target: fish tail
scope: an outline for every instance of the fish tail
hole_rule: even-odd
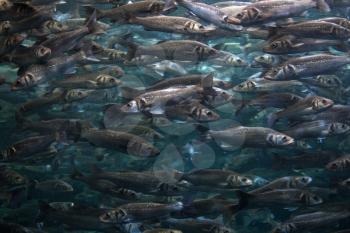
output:
[[[267,124],[269,128],[270,126],[270,128],[274,126],[274,125],[278,119],[278,116],[274,113],[272,113],[268,115],[267,120]]]
[[[163,13],[168,13],[177,8],[175,0],[166,0],[165,5],[163,9]]]
[[[229,205],[227,209],[223,214],[223,222],[226,224],[230,223],[233,217],[241,208],[242,207],[238,204],[231,204],[233,205]]]
[[[104,30],[100,28],[97,22],[97,11],[95,8],[90,15],[90,16],[86,22],[85,26],[88,28],[90,33],[93,34],[100,34],[104,33]]]
[[[244,208],[249,204],[249,200],[252,195],[243,191],[239,190],[238,191],[237,189],[236,194],[239,200],[238,206],[235,208],[239,208],[237,209],[240,210]]]
[[[325,1],[327,0],[316,0],[316,5],[317,9],[318,9],[323,12],[330,12],[331,9],[330,8],[327,2]]]
[[[144,93],[143,91],[132,88],[130,87],[124,86],[120,88],[121,92],[121,96],[126,99],[133,99],[138,96]]]

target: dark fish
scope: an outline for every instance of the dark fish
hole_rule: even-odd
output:
[[[29,137],[18,142],[10,146],[1,152],[1,160],[4,162],[11,162],[20,161],[26,157],[30,156],[36,153],[41,152],[48,148],[49,146],[57,140],[57,136],[55,135],[45,135],[43,136],[39,136]]]
[[[210,187],[229,188],[237,188],[251,186],[253,183],[251,179],[246,176],[237,173],[232,171],[215,169],[199,169],[201,170],[196,170],[188,173],[184,173],[182,179],[187,181],[192,184],[196,186],[206,186]]]
[[[144,139],[136,135],[124,132],[118,131],[89,128],[82,132],[81,138],[86,140],[93,145],[100,147],[112,149],[116,150],[121,151],[125,153],[143,158],[148,158],[157,156],[161,152],[157,148]]]
[[[322,198],[317,195],[305,190],[297,189],[273,189],[275,190],[267,191],[262,193],[252,194],[246,193],[242,191],[236,191],[240,201],[240,205],[257,206],[271,206],[275,205],[286,206],[307,206],[318,205],[324,202],[323,201]]]
[[[296,139],[305,138],[309,138],[328,137],[336,135],[340,135],[345,134],[350,130],[350,126],[346,124],[338,122],[333,122],[322,120],[317,120],[319,121],[315,121],[303,123],[297,124],[299,125],[294,126],[286,131],[284,131],[284,133]]]
[[[161,224],[164,227],[172,228],[180,230],[184,233],[204,233],[202,232],[215,233],[219,232],[222,233],[233,233],[232,229],[228,228],[221,224],[211,220],[207,220],[187,219],[182,220],[178,219],[167,219],[169,220],[162,221]]]
[[[307,77],[326,73],[337,70],[339,68],[350,63],[350,58],[347,56],[338,56],[327,54],[316,54],[318,55],[313,55],[295,58],[290,59],[281,65],[270,69],[264,74],[263,73],[263,78],[271,80],[283,80],[298,79],[302,77]]]
[[[261,187],[253,190],[248,193],[251,194],[256,194],[274,190],[277,189],[300,189],[306,187],[312,180],[312,178],[307,176],[286,176],[288,177],[284,177],[276,179]]]
[[[2,59],[2,56],[7,54],[9,52],[14,49],[20,44],[22,43],[25,38],[25,36],[19,34],[15,34],[13,35],[0,37],[0,59]]]
[[[109,180],[119,186],[129,189],[144,193],[165,196],[170,196],[181,195],[185,190],[181,188],[177,182],[173,183],[169,181],[169,183],[164,182],[160,179],[161,177],[151,172],[112,172],[104,171],[95,167],[93,171],[93,176],[97,179]]]
[[[74,190],[71,184],[68,183],[62,180],[44,180],[46,181],[36,182],[34,185],[35,189],[46,192],[52,192],[56,193],[56,192],[60,193],[65,192],[73,192]]]
[[[18,21],[2,21],[0,24],[0,35],[7,35],[11,34],[24,32],[27,30],[38,27],[44,22],[50,19],[51,19],[51,13],[39,12],[27,18],[22,19]]]
[[[16,64],[19,66],[25,67],[34,64],[41,64],[46,63],[47,59],[51,56],[51,49],[40,45],[38,46],[27,47],[23,46],[19,46],[12,51],[11,53],[4,55],[4,60],[8,62]]]
[[[308,115],[313,114],[324,111],[329,108],[333,106],[334,102],[332,100],[328,99],[318,96],[309,96],[311,97],[306,97],[293,105],[289,106],[283,110],[276,113],[273,113],[268,116],[268,126],[273,126],[278,119],[285,118],[291,118],[295,116]]]
[[[329,162],[326,166],[327,169],[331,171],[346,171],[350,169],[350,156],[348,155],[344,155],[346,156],[343,156],[334,160],[334,161]]]
[[[71,176],[71,178],[77,180],[81,181],[85,183],[92,189],[98,191],[102,193],[108,194],[114,197],[116,197],[125,200],[135,200],[139,199],[139,195],[135,192],[131,190],[129,190],[117,185],[111,181],[102,179],[98,179],[94,176],[86,176],[79,172],[80,171],[75,171]]]
[[[291,93],[273,93],[271,94],[267,94],[259,96],[256,98],[251,100],[247,100],[247,101],[243,100],[241,105],[239,107],[236,112],[236,114],[240,114],[239,113],[244,107],[249,106],[259,107],[264,109],[265,108],[273,107],[274,108],[285,108],[291,105],[295,105],[298,101],[302,100],[302,97],[295,95]]]
[[[350,218],[350,212],[347,210],[337,212],[325,211],[321,211],[313,212],[295,216],[288,220],[284,223],[274,229],[272,233],[290,233],[304,231],[322,229],[329,228],[337,224],[341,221]]]
[[[168,217],[172,213],[180,211],[183,209],[183,204],[180,202],[170,204],[150,203],[131,203],[120,206],[113,210],[109,211],[104,214],[100,216],[100,220],[105,223],[124,223],[137,222],[145,220],[159,219]]]

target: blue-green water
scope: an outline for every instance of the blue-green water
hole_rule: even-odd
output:
[[[329,10],[319,10],[321,1],[303,0],[264,0],[260,4],[272,5],[265,8],[254,2],[187,2],[193,9],[189,12],[189,6],[179,0],[177,10],[162,13],[163,2],[149,1],[139,9],[127,8],[124,2],[118,4],[84,0],[57,4],[55,9],[47,8],[55,3],[41,3],[11,4],[0,9],[0,23],[8,20],[12,28],[0,33],[0,117],[1,136],[0,153],[0,232],[210,232],[214,233],[277,232],[289,233],[296,232],[349,232],[350,207],[349,203],[350,181],[349,133],[350,129],[348,40],[350,36],[347,1],[328,1]],[[47,27],[47,18],[26,24],[24,28],[17,29],[27,18],[47,13],[54,23]],[[143,20],[164,14],[163,18],[151,28],[142,26]],[[169,16],[181,17],[182,21],[165,30]],[[16,35],[25,36],[11,47],[5,40]],[[199,5],[212,16],[200,14]],[[307,5],[293,14],[294,6]],[[107,12],[114,9],[115,13],[103,16],[101,12]],[[251,17],[252,22],[244,24],[244,17]],[[241,19],[240,23],[230,24],[231,19]],[[276,18],[281,11],[290,13]],[[213,14],[220,18],[219,22],[212,18]],[[29,10],[27,15],[18,9]],[[128,2],[130,6],[141,2]]]

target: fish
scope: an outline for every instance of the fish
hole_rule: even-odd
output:
[[[270,54],[291,54],[307,52],[314,51],[329,51],[329,48],[332,47],[338,50],[342,51],[347,50],[348,46],[343,40],[328,39],[310,38],[299,37],[294,35],[287,35],[272,39],[263,47],[263,51]]]
[[[333,161],[329,162],[326,166],[327,169],[331,171],[345,171],[349,169],[349,159],[350,159],[349,155],[345,155],[338,158]]]
[[[329,137],[332,136],[345,134],[350,130],[350,126],[346,124],[338,122],[329,122],[322,120],[318,120],[320,121],[313,121],[299,124],[283,132],[290,136],[296,139],[305,138]]]
[[[146,30],[151,31],[157,31],[173,33],[190,34],[202,34],[214,31],[216,29],[213,27],[207,27],[196,21],[184,17],[172,16],[165,16],[161,15],[159,16],[137,17],[130,16],[127,20],[128,23],[133,24],[142,25]]]
[[[96,11],[96,15],[97,19],[107,18],[115,22],[122,22],[124,21],[126,16],[128,15],[139,16],[144,16],[158,14],[164,9],[165,3],[161,1],[155,0],[151,0],[153,1],[141,1],[130,4],[126,4],[115,8],[110,10],[97,10],[93,7],[89,6],[85,6],[85,9],[88,14],[90,14],[94,11]]]
[[[248,25],[260,23],[264,23],[280,19],[287,18],[300,15],[304,12],[310,9],[317,7],[326,12],[330,11],[328,4],[323,0],[299,0],[295,1],[285,0],[267,0],[263,1],[259,1],[251,4],[245,7],[234,16],[240,20],[240,24],[244,25]]]
[[[251,205],[252,206],[266,205],[295,206],[310,206],[322,204],[323,202],[322,198],[315,194],[305,190],[297,189],[273,189],[275,190],[267,191],[262,193],[252,194],[246,193],[242,191],[236,191],[239,198],[240,205],[247,206]]]
[[[77,63],[85,61],[91,60],[83,50],[79,52],[69,56],[56,57],[49,60],[47,62],[45,65],[37,64],[33,64],[23,71],[17,79],[13,84],[11,90],[13,91],[17,91],[26,89],[31,88],[45,82],[49,81],[49,77],[59,74],[62,72],[69,72],[69,69],[72,69]]]
[[[277,120],[286,117],[288,118],[291,117],[298,115],[298,116],[303,115],[307,115],[315,113],[324,111],[329,108],[333,106],[334,102],[332,100],[325,98],[317,96],[311,96],[307,97],[303,98],[305,99],[299,101],[293,105],[289,106],[283,110],[276,113],[271,113],[268,117],[268,126],[272,127]]]
[[[82,173],[78,171],[74,171],[74,172],[71,176],[72,179],[78,180],[83,182],[87,184],[91,189],[104,193],[111,195],[111,196],[126,200],[135,200],[139,199],[139,195],[135,192],[133,190],[129,190],[121,187],[117,185],[110,181],[102,179],[97,179],[93,176],[86,176],[82,174]]]
[[[107,130],[96,129],[92,128],[82,130],[81,139],[85,139],[91,144],[97,146],[111,149],[118,150],[131,155],[138,156],[141,158],[149,158],[157,156],[160,152],[159,149],[154,146],[144,139],[136,135],[124,132],[119,131]]]
[[[313,55],[295,58],[293,58],[278,66],[270,69],[264,74],[263,73],[263,78],[271,80],[284,80],[297,79],[301,77],[306,77],[323,74],[333,71],[345,65],[349,64],[350,60],[347,56],[337,56],[326,54],[316,54],[318,55]]]
[[[239,174],[232,171],[215,169],[202,169],[198,170],[183,174],[182,179],[196,186],[206,186],[210,187],[229,188],[234,188],[247,187],[252,185],[252,180],[248,177]]]
[[[161,225],[165,227],[169,227],[173,228],[178,229],[185,233],[190,232],[196,233],[203,232],[211,232],[209,233],[218,232],[233,233],[232,229],[229,228],[224,226],[224,225],[211,220],[184,219],[185,220],[173,219],[169,219],[165,221],[162,221]]]
[[[169,216],[172,212],[177,212],[183,209],[183,205],[180,201],[175,203],[168,204],[152,203],[131,203],[119,206],[119,207],[113,210],[109,211],[104,214],[100,215],[100,220],[105,223],[122,223],[139,222],[137,221],[156,219],[163,218]]]
[[[4,59],[2,57],[14,49],[24,41],[25,38],[26,37],[20,34],[13,34],[15,35],[4,36],[6,37],[1,37],[0,42],[0,59]]]
[[[200,2],[196,2],[189,0],[167,0],[163,12],[169,11],[175,7],[176,7],[175,3],[176,3],[188,10],[192,12],[198,17],[205,21],[209,22],[215,25],[224,29],[236,31],[242,30],[242,26],[239,25],[240,21],[236,18],[227,15],[217,7],[213,6]]]
[[[335,224],[340,221],[349,217],[349,211],[344,210],[339,212],[323,211],[317,211],[296,216],[290,219],[286,222],[279,226],[274,229],[273,228],[273,232],[286,232],[290,233],[292,232],[296,232],[300,230],[311,230],[322,229],[326,228],[331,224]]]
[[[271,147],[282,147],[295,144],[295,140],[291,137],[283,133],[281,133],[269,128],[259,127],[249,127],[240,126],[236,127],[230,128],[218,131],[210,130],[207,133],[207,137],[211,138],[217,142],[223,150],[224,149],[229,150],[248,147],[258,148]]]
[[[236,115],[240,113],[244,107],[248,106],[254,106],[262,108],[267,108],[271,107],[278,108],[285,108],[291,105],[293,105],[302,100],[302,97],[295,95],[291,93],[270,93],[272,94],[267,94],[259,96],[256,98],[251,100],[247,100],[247,101],[243,100],[241,105],[239,107],[236,112]]]
[[[281,91],[281,92],[297,90],[304,89],[305,85],[301,82],[297,80],[292,80],[278,81],[261,79],[259,80],[251,80],[243,81],[242,83],[238,84],[232,88],[233,91],[241,93],[256,93],[263,92],[261,93],[272,92]]]
[[[37,181],[35,182],[34,187],[37,191],[38,190],[45,192],[58,192],[56,193],[73,192],[74,190],[74,188],[68,183],[62,180],[46,180],[41,182]]]
[[[272,181],[265,185],[249,192],[249,194],[257,194],[266,192],[271,191],[277,189],[300,189],[305,187],[312,182],[312,177],[306,176],[288,176],[286,177],[282,177]]]

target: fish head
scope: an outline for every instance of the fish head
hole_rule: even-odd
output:
[[[260,66],[258,65],[267,66],[265,65],[272,66],[275,62],[275,57],[271,55],[267,54],[265,54],[260,56],[254,57],[252,66]]]
[[[157,155],[159,155],[160,152],[159,149],[158,149],[152,145],[146,142],[141,141],[137,138],[133,138],[135,139],[130,140],[127,145],[127,150],[129,154],[144,157],[153,157]]]
[[[249,80],[242,82],[243,83],[236,85],[238,86],[233,87],[233,91],[242,92],[249,92],[255,90],[257,86],[257,83],[251,80]]]
[[[293,45],[291,39],[286,37],[282,37],[282,38],[277,39],[269,43],[263,47],[263,51],[267,53],[275,53],[288,52],[291,48],[292,50]]]
[[[16,35],[12,35],[7,38],[6,43],[6,47],[10,47],[21,43],[26,37],[24,35],[18,34],[14,34]]]
[[[312,178],[308,176],[297,176],[299,177],[295,177],[294,180],[295,183],[297,187],[304,187],[311,183],[312,182]]]
[[[262,11],[254,7],[250,7],[248,8],[243,10],[237,14],[236,14],[235,18],[237,18],[240,22],[240,24],[249,24],[262,21],[264,20],[264,16]]]
[[[132,113],[136,113],[141,111],[140,107],[138,103],[139,102],[135,100],[131,100],[131,101],[121,107],[121,111],[123,112]]]
[[[49,20],[45,22],[44,22],[42,27],[43,27],[44,30],[49,33],[54,33],[61,32],[69,29],[68,28],[68,27],[64,25],[60,22],[56,20]]]
[[[291,137],[287,135],[279,133],[272,133],[268,134],[266,139],[269,144],[276,146],[286,146],[291,145],[295,143],[295,140]]]
[[[112,210],[105,213],[101,215],[100,216],[99,218],[101,222],[108,223],[116,223],[121,221],[118,221],[124,219],[127,215],[126,211],[120,208],[117,209],[113,210]]]
[[[150,4],[148,8],[150,12],[155,13],[161,13],[163,10],[165,6],[165,3],[164,2],[156,1],[150,1]]]
[[[272,233],[290,233],[297,232],[298,230],[294,223],[284,223],[286,224],[282,224],[273,229]]]
[[[69,90],[66,94],[65,97],[64,97],[67,102],[72,102],[81,100],[89,96],[93,91],[91,90],[75,89],[71,89],[73,90]]]
[[[18,185],[25,184],[27,181],[27,179],[23,176],[17,173],[11,173],[7,178],[9,179],[9,183],[11,183],[13,185]]]
[[[342,81],[335,75],[319,75],[315,77],[315,80],[321,85],[325,87],[341,87],[342,85]]]
[[[13,5],[11,1],[7,0],[0,0],[0,11],[4,11],[10,9]]]
[[[232,231],[231,229],[221,225],[216,225],[216,224],[212,226],[208,231],[208,232],[217,233],[233,233],[233,229]]]
[[[329,129],[330,134],[335,135],[347,133],[350,129],[350,126],[346,124],[338,122],[333,122],[335,123],[331,123]]]
[[[157,191],[164,194],[170,194],[168,195],[178,194],[184,191],[184,188],[177,185],[173,183],[169,183],[161,182],[157,187]]]
[[[326,165],[326,169],[330,171],[339,171],[343,170],[342,160],[337,160],[330,162]]]
[[[226,58],[224,58],[225,63],[228,65],[235,67],[245,67],[249,64],[248,63],[239,57],[237,56],[226,56]]]
[[[54,190],[52,191],[63,192],[73,192],[74,190],[72,186],[66,182],[62,181],[58,181],[54,183],[53,188]]]
[[[197,120],[203,122],[215,121],[221,118],[220,117],[218,114],[211,110],[207,108],[203,107],[193,107],[191,110],[191,115]]]
[[[247,177],[239,175],[229,175],[226,181],[233,187],[238,187],[236,186],[245,187],[253,185],[253,180]]]
[[[350,178],[345,180],[341,182],[340,181],[340,185],[349,189],[350,189]]]
[[[49,205],[56,210],[63,211],[67,211],[71,209],[75,206],[74,202],[50,202]]]
[[[6,161],[12,159],[10,158],[16,155],[16,151],[17,151],[15,147],[10,147],[0,152],[0,156],[1,160]]]
[[[33,65],[33,67],[31,67],[21,75],[17,78],[17,79],[12,85],[11,90],[13,91],[20,90],[32,87],[38,83],[44,76],[44,71],[39,68],[40,69],[36,69]]]
[[[215,30],[213,29],[208,28],[208,29],[206,28],[201,24],[197,22],[193,21],[188,21],[186,22],[185,22],[184,26],[184,30],[188,32],[194,33],[197,32],[209,32]]]
[[[110,75],[105,74],[101,74],[96,77],[96,82],[99,86],[112,87],[117,86],[121,84],[121,81]]]
[[[307,205],[317,205],[323,203],[323,202],[322,198],[315,194],[307,191],[302,191],[299,197],[301,202]]]
[[[211,106],[216,106],[224,104],[230,102],[233,97],[226,91],[216,87],[213,87],[213,92],[207,93],[204,92],[204,100],[206,103],[207,104]]]
[[[0,23],[0,32],[1,34],[5,34],[9,32],[12,27],[12,26],[10,21],[3,21],[1,22]]]
[[[47,47],[40,45],[38,46],[34,49],[35,56],[38,58],[42,58],[40,59],[47,58],[51,55],[51,49]]]
[[[241,24],[241,20],[235,17],[224,15],[222,19],[223,22],[226,23],[230,24],[239,25]],[[236,28],[239,29],[240,29],[240,27]]]
[[[324,110],[333,106],[334,102],[333,100],[318,96],[314,96],[312,100],[312,109],[316,111],[320,111]]]

